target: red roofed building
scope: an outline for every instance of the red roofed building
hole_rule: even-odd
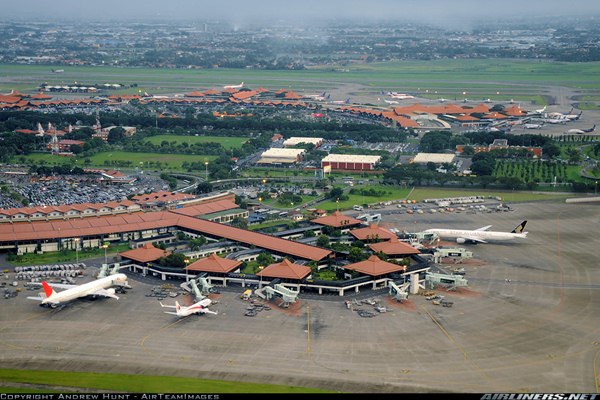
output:
[[[397,238],[397,236],[389,230],[382,228],[375,224],[372,224],[367,227],[351,230],[350,233],[352,235],[358,240],[369,242],[377,242],[383,240],[388,240]]]
[[[239,267],[242,263],[240,261],[229,259],[223,258],[213,253],[209,256],[205,258],[198,260],[191,264],[186,267],[186,271],[205,272],[209,272],[212,274],[226,274],[232,272],[237,269],[239,269]]]
[[[158,260],[159,258],[168,256],[171,252],[154,247],[151,243],[147,243],[142,247],[120,253],[118,254],[123,258],[129,259],[138,263],[145,264],[154,261]]]
[[[195,98],[204,97],[205,95],[204,93],[197,91],[192,91],[194,92],[187,93],[183,96],[188,97]]]
[[[404,272],[406,268],[405,266],[399,265],[381,260],[378,256],[372,255],[367,260],[352,264],[347,265],[342,268],[349,270],[356,271],[362,274],[367,275],[374,277],[382,277],[391,273]]]
[[[362,224],[362,221],[352,217],[347,216],[338,211],[334,211],[331,215],[317,218],[312,220],[311,222],[321,225],[329,226],[335,228],[348,229]]]
[[[231,97],[236,100],[245,100],[250,98],[259,94],[255,91],[249,90],[251,91],[241,91],[233,94]]]
[[[271,264],[257,274],[259,276],[265,278],[277,278],[289,281],[300,281],[309,277],[312,271],[310,267],[290,262],[286,257],[285,259],[279,263]]]
[[[385,254],[390,257],[395,258],[404,258],[404,257],[420,253],[420,251],[406,243],[401,241],[396,237],[387,241],[376,243],[368,244],[372,251],[376,252],[380,252]]]

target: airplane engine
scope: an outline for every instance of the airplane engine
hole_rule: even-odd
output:
[[[463,238],[457,238],[456,241],[458,244],[462,244],[466,243],[466,240]]]

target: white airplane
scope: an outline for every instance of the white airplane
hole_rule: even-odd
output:
[[[240,82],[242,83],[238,85],[228,85],[224,86],[224,89],[239,89],[243,87],[244,86],[244,82]]]
[[[543,127],[543,123],[537,124],[531,123],[527,123],[522,126],[526,129],[541,129]]]
[[[384,99],[384,102],[388,104],[396,104],[396,105],[400,103],[397,101],[392,100],[388,100]]]
[[[200,301],[189,306],[182,306],[176,301],[175,306],[165,305],[160,303],[161,307],[166,308],[173,308],[177,310],[174,312],[165,311],[165,313],[175,315],[179,317],[186,317],[193,314],[202,314],[209,313],[217,315],[218,313],[217,311],[213,311],[206,308],[213,302],[209,299],[205,298]]]
[[[510,232],[488,231],[488,230],[492,225],[485,226],[481,228],[474,230],[444,229],[429,229],[423,232],[426,233],[433,233],[437,234],[439,238],[455,239],[457,243],[461,244],[466,243],[486,243],[489,241],[501,241],[519,238],[523,239],[527,237],[527,232],[524,231],[527,221],[528,220],[523,221],[523,222]]]
[[[405,100],[408,99],[412,99],[416,98],[414,96],[403,93],[393,92],[388,92],[387,94],[391,97],[395,99]]]
[[[570,129],[565,132],[567,134],[579,134],[590,133],[595,131],[596,125],[593,125],[593,127],[588,129]]]
[[[315,100],[321,100],[321,101],[325,100],[329,97],[326,93],[326,92],[321,93],[323,94],[305,95],[305,97],[314,99]]]
[[[40,306],[47,306],[55,308],[60,304],[79,298],[89,296],[99,296],[110,297],[118,300],[118,296],[115,295],[116,290],[112,286],[116,286],[120,288],[130,288],[126,275],[122,273],[111,275],[86,283],[79,285],[71,285],[42,282],[45,297],[26,297],[29,299],[41,301]],[[67,289],[57,293],[54,288]]]
[[[547,106],[545,106],[541,109],[539,109],[535,110],[535,112],[540,114],[545,112],[547,108]]]
[[[572,114],[570,113],[574,110],[573,109],[567,114],[565,114],[565,118],[566,118],[572,121],[580,119],[580,118],[583,113],[581,110],[579,114]]]
[[[349,99],[343,100],[331,101],[331,104],[348,104],[350,103],[350,99],[348,98]]]

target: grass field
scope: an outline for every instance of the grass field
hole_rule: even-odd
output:
[[[107,390],[120,393],[130,392],[135,393],[332,393],[323,390],[290,386],[273,385],[258,383],[248,383],[180,377],[141,375],[73,372],[28,370],[0,369],[0,386],[4,392],[4,387],[17,383],[48,385],[48,391],[63,392],[65,390],[52,390],[56,386],[73,388],[73,392],[78,392],[78,388]],[[31,391],[27,387],[27,392]]]
[[[337,202],[333,199],[329,199],[318,204],[316,207],[327,211],[344,210],[351,209],[353,205],[369,204],[382,201],[397,200],[405,199],[411,189],[402,189],[393,186],[377,185],[367,185],[365,186],[356,186],[357,189],[361,188],[364,189],[374,189],[378,191],[385,191],[384,195],[376,197],[368,196],[364,196],[359,194],[349,195],[349,199],[345,201],[341,201]]]
[[[454,93],[461,96],[464,91],[467,98],[486,98],[494,96],[499,99],[522,98],[529,99],[542,93],[542,85],[560,85],[578,88],[600,89],[600,62],[573,63],[531,60],[488,59],[484,60],[450,60],[410,61],[351,65],[340,69],[331,66],[313,67],[298,71],[281,70],[211,69],[165,69],[74,66],[65,67],[65,72],[58,75],[51,72],[53,67],[42,65],[0,65],[0,75],[6,78],[5,83],[0,83],[0,91],[6,92],[13,88],[23,91],[36,91],[41,83],[64,84],[76,81],[92,84],[108,82],[139,85],[134,89],[156,93],[170,93],[219,87],[223,85],[243,81],[250,87],[264,86],[273,89],[291,87],[298,91],[332,90],[344,83],[361,84],[376,90],[399,89],[398,82],[402,82],[401,89],[412,93],[423,94],[438,92],[448,98]],[[131,92],[131,87],[120,92]]]
[[[148,161],[161,163],[161,169],[180,171],[184,171],[181,166],[184,161],[193,162],[213,161],[215,156],[177,154],[144,153],[117,151],[111,152],[102,152],[95,154],[89,158],[91,162],[90,166],[97,167],[119,167],[130,161],[129,167],[153,168],[156,165],[148,164]],[[85,157],[66,157],[44,153],[33,153],[26,156],[14,157],[14,162],[19,162],[20,158],[23,157],[27,160],[31,160],[36,165],[44,164],[49,166],[73,163],[82,168],[86,166],[84,162]]]
[[[34,265],[58,263],[69,262],[69,263],[74,262],[78,259],[79,261],[92,258],[104,256],[104,249],[98,248],[87,248],[77,251],[73,250],[52,252],[48,252],[41,254],[26,254],[19,256],[18,255],[16,260],[10,261],[10,264],[19,266],[20,265]],[[127,243],[110,245],[107,250],[107,255],[110,256],[130,249]]]
[[[212,142],[221,144],[222,147],[226,149],[240,148],[249,139],[241,137],[230,137],[208,136],[199,136],[177,135],[156,135],[144,140],[156,145],[160,145],[164,141],[180,143],[187,143],[188,145],[200,143],[207,143]]]

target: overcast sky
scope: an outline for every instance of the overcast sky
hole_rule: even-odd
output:
[[[0,19],[10,18],[15,19],[40,18],[57,19],[126,19],[130,20],[183,19],[191,20],[226,19],[237,22],[264,20],[285,20],[303,22],[329,20],[336,18],[369,20],[370,19],[404,19],[434,22],[449,20],[471,22],[486,18],[495,19],[520,15],[542,16],[579,15],[600,15],[600,1],[593,0],[408,0],[228,0],[0,0]]]

